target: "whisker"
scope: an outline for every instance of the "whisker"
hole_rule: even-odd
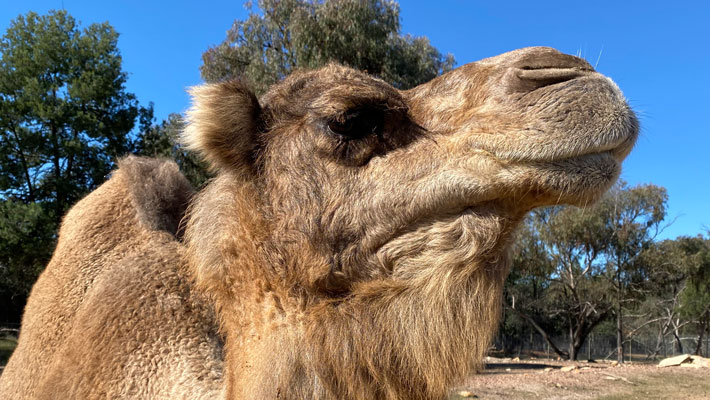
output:
[[[596,70],[601,57],[603,52],[604,46],[605,45],[602,45],[599,53],[598,58],[594,66],[595,71]]]

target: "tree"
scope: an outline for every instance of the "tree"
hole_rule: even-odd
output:
[[[710,240],[699,236],[695,237],[684,237],[676,239],[684,255],[684,265],[687,276],[685,288],[680,297],[680,314],[688,321],[695,325],[697,334],[696,347],[693,354],[700,355],[704,336],[710,333]],[[706,349],[706,353],[710,350]]]
[[[680,300],[686,286],[687,272],[687,258],[684,250],[680,244],[681,238],[677,240],[666,240],[654,243],[642,252],[636,262],[637,266],[647,271],[648,278],[644,285],[645,296],[638,308],[638,314],[635,326],[627,336],[631,336],[636,332],[641,332],[651,326],[655,326],[656,346],[648,353],[648,358],[655,358],[665,347],[665,337],[671,333],[675,339],[676,348],[679,353],[684,352],[680,336],[680,332],[688,322],[682,319],[680,313]]]
[[[647,324],[658,324],[657,345],[651,356],[659,354],[666,335],[673,335],[677,352],[683,353],[684,349],[681,340],[682,332],[687,333],[688,328],[694,328],[697,336],[694,354],[701,354],[703,339],[710,329],[710,240],[699,235],[695,237],[679,237],[674,240],[665,240],[650,247],[639,257],[639,262],[645,270],[649,271],[646,290],[649,294],[643,304],[645,313],[641,324],[635,331]]]
[[[51,11],[47,16],[31,12],[14,20],[0,41],[0,204],[0,231],[6,244],[0,247],[0,284],[4,295],[24,297],[30,283],[49,257],[59,222],[71,204],[101,183],[113,167],[116,158],[132,150],[134,145],[130,133],[139,115],[151,112],[139,106],[135,96],[125,90],[126,73],[121,70],[121,58],[117,46],[118,35],[108,23],[94,24],[82,29],[66,11]]]
[[[568,207],[553,207],[532,212],[522,236],[518,243],[519,249],[514,260],[512,277],[520,277],[509,283],[509,293],[519,293],[517,302],[510,301],[510,307],[537,330],[559,356],[576,361],[580,349],[591,331],[608,316],[612,308],[608,282],[603,278],[604,264],[601,256],[604,248],[604,225],[601,215],[594,209],[583,209]],[[561,326],[566,335],[569,343],[567,350],[560,349],[552,340],[550,329],[558,330]],[[533,288],[524,293],[524,287]]]
[[[643,295],[643,287],[648,277],[648,272],[639,261],[641,254],[653,244],[656,237],[662,228],[662,223],[665,219],[668,197],[665,189],[651,184],[629,188],[622,182],[615,186],[598,206],[604,218],[608,241],[605,251],[606,273],[615,293],[615,305],[614,309],[617,325],[617,362],[624,363],[624,350],[623,346],[625,338],[623,326],[624,307],[629,305]]]
[[[665,216],[666,193],[664,189],[650,184],[629,188],[622,182],[617,185],[599,203],[587,208],[555,207],[533,212],[520,239],[507,292],[518,295],[514,303],[509,297],[509,307],[530,323],[548,342],[551,348],[561,356],[576,360],[579,351],[590,332],[613,312],[617,321],[619,359],[623,360],[622,316],[625,309],[644,294],[644,285],[650,273],[639,260],[639,255],[651,246]],[[552,342],[550,333],[544,326],[552,327],[563,326],[570,342],[566,351],[559,348]]]
[[[558,324],[548,313],[546,308],[547,302],[546,295],[552,283],[549,278],[555,269],[553,262],[540,235],[538,228],[538,221],[547,219],[553,208],[539,209],[530,214],[523,224],[518,233],[513,252],[513,265],[504,287],[507,303],[504,309],[504,323],[500,331],[505,335],[521,336],[525,333],[524,324],[529,325],[543,337],[551,349],[561,357],[569,358],[569,353],[558,347],[553,340],[550,333],[558,331]],[[505,312],[509,310],[513,313]]]
[[[382,0],[332,0],[328,1],[308,0],[258,0],[258,7],[262,12],[256,12],[249,1],[250,14],[246,20],[237,20],[227,34],[227,40],[203,53],[202,77],[209,82],[229,78],[246,78],[259,94],[297,68],[315,68],[334,61],[365,71],[377,76],[399,88],[406,89],[427,81],[452,68],[455,62],[452,55],[443,56],[429,42],[427,38],[400,34],[399,7],[394,1]]]

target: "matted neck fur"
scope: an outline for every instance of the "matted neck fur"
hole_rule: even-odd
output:
[[[582,205],[597,200],[619,176],[620,164],[635,143],[638,122],[614,82],[594,71],[587,61],[546,48],[527,48],[469,64],[405,92],[363,73],[338,65],[291,75],[258,100],[241,82],[228,82],[195,87],[185,141],[210,161],[219,175],[193,202],[186,229],[189,268],[198,287],[215,301],[226,342],[225,372],[228,398],[444,399],[450,386],[477,368],[497,327],[503,283],[508,272],[511,234],[524,215],[534,207],[562,203]]]

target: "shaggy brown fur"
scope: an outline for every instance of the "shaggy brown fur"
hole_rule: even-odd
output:
[[[64,219],[53,258],[33,288],[25,311],[19,343],[0,379],[0,399],[157,398],[213,398],[217,396],[192,396],[190,386],[200,385],[216,394],[221,390],[222,368],[221,346],[212,311],[192,294],[184,275],[177,267],[181,264],[182,246],[174,240],[177,227],[192,194],[192,189],[173,162],[128,157],[120,162],[111,179],[72,208]],[[131,381],[123,376],[141,377]]]
[[[637,122],[617,87],[583,60],[546,48],[528,48],[469,64],[411,90],[403,92],[365,74],[338,65],[295,73],[273,88],[258,102],[244,84],[231,82],[196,87],[184,141],[210,161],[219,175],[191,203],[183,245],[163,231],[180,213],[180,196],[165,190],[139,192],[168,181],[149,171],[150,183],[136,186],[128,181],[142,180],[131,165],[148,161],[124,162],[114,178],[68,213],[54,259],[34,289],[26,314],[18,349],[0,383],[0,393],[16,398],[113,397],[267,399],[444,399],[450,386],[477,368],[497,325],[503,283],[508,271],[508,249],[513,231],[526,212],[537,206],[558,203],[584,204],[598,198],[615,180],[637,136]],[[68,227],[74,223],[92,235],[83,241]],[[37,323],[42,307],[58,319]],[[79,294],[54,292],[50,284]]]

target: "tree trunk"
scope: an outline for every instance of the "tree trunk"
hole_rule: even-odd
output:
[[[682,343],[680,338],[678,334],[678,329],[676,328],[673,333],[676,343],[676,347],[677,351],[679,354],[683,354],[684,353]]]
[[[569,328],[569,350],[568,348],[569,356],[569,360],[574,361],[576,361],[577,357],[577,353],[575,337],[576,336],[571,326]]]
[[[658,332],[656,339],[656,344],[654,349],[651,353],[647,358],[648,359],[653,359],[655,360],[660,352],[663,348],[664,342],[663,328],[661,327]]]
[[[622,306],[622,290],[621,273],[622,275],[620,256],[617,251],[616,258],[616,266],[617,270],[616,274],[617,308],[616,312],[617,334],[617,361],[620,365],[624,363],[623,335]]]
[[[568,358],[569,354],[559,349],[552,341],[548,333],[540,326],[530,317],[526,314],[515,308],[509,308],[517,314],[524,319],[534,327],[541,335],[545,340],[549,346],[559,356],[563,358]]]
[[[590,334],[588,337],[588,357],[588,361],[592,361],[592,353],[593,339],[593,335]]]
[[[570,344],[569,349],[569,360],[572,361],[577,361],[578,355],[577,349],[578,350],[574,344]]]
[[[35,200],[34,190],[32,184],[32,180],[30,175],[29,164],[28,164],[24,154],[24,150],[19,136],[12,126],[10,130],[15,138],[17,146],[16,150],[22,165],[23,173],[25,177],[27,185],[28,191],[28,195],[27,202],[34,202]]]
[[[701,355],[704,333],[705,333],[707,326],[707,324],[703,323],[700,327],[700,331],[698,335],[697,343],[696,348],[694,352],[694,355]]]
[[[623,331],[622,318],[621,305],[619,304],[616,314],[617,314],[616,323],[617,321],[617,360],[619,364],[623,364],[624,360],[623,337]]]

